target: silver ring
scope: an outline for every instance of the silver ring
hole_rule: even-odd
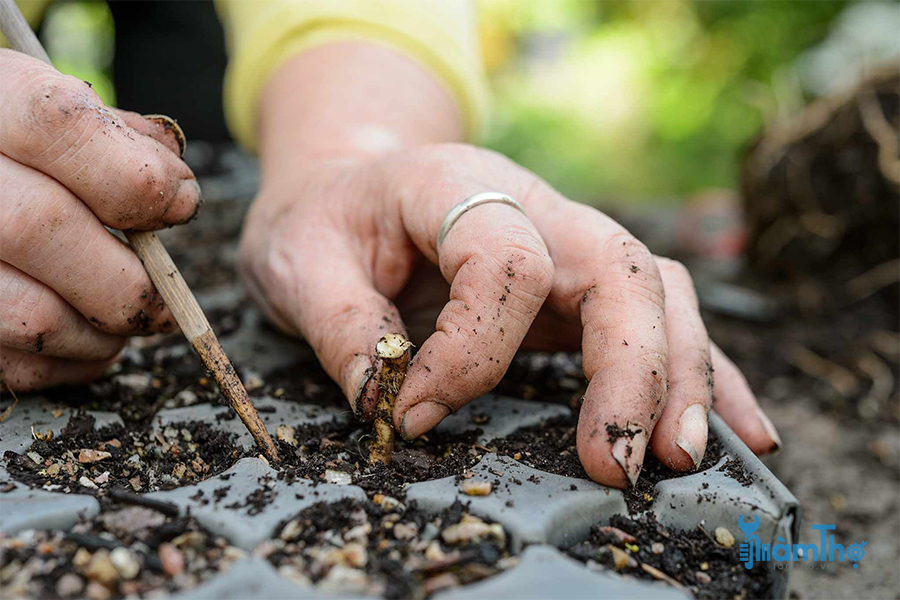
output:
[[[526,214],[520,203],[508,195],[496,192],[486,192],[471,196],[454,206],[449,212],[445,218],[440,228],[437,243],[438,252],[444,240],[451,229],[462,215],[478,206],[491,203],[497,203],[504,204],[519,210],[522,214]]]

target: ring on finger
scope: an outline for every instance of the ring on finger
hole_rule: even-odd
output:
[[[477,207],[485,204],[496,203],[504,204],[519,210],[522,214],[526,214],[520,203],[508,195],[496,192],[486,192],[471,196],[454,206],[448,213],[441,225],[438,236],[437,245],[437,249],[438,253],[443,242],[449,232],[462,215],[471,210]]]

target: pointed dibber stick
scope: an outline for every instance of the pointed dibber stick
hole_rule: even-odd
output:
[[[268,459],[275,462],[279,460],[276,448],[241,382],[192,292],[156,234],[149,231],[125,231],[124,233],[148,274],[168,306],[185,336],[215,380],[219,387]],[[13,0],[0,0],[0,29],[12,49],[52,65],[50,59]]]

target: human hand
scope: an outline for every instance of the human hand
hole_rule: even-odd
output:
[[[142,335],[174,329],[174,321],[134,252],[105,228],[150,230],[185,222],[195,214],[200,198],[199,186],[190,170],[180,158],[184,136],[168,117],[147,117],[106,107],[86,82],[61,74],[42,62],[13,51],[0,49],[0,114],[4,115],[0,132],[0,276],[0,379],[12,389],[22,390],[87,381],[99,376],[113,361],[129,335]]]
[[[375,159],[313,161],[295,169],[271,170],[245,224],[238,264],[252,294],[280,329],[307,338],[328,373],[340,384],[356,413],[370,417],[377,398],[377,372],[373,360],[374,343],[386,332],[408,332],[400,313],[411,323],[428,314],[436,293],[445,303],[413,360],[395,406],[394,423],[405,439],[420,436],[466,403],[490,391],[498,383],[519,347],[549,350],[582,350],[587,387],[576,434],[579,457],[592,480],[622,488],[637,481],[648,442],[659,459],[677,471],[699,466],[707,443],[707,413],[714,401],[719,413],[754,451],[763,453],[779,445],[777,436],[739,371],[708,339],[690,277],[681,263],[655,256],[621,226],[597,210],[567,200],[531,173],[495,153],[465,145],[441,144],[414,148]],[[438,231],[450,209],[465,198],[486,191],[501,191],[519,200],[526,214],[503,204],[483,204],[460,217],[438,249]],[[439,267],[440,277],[429,276],[429,264]]]

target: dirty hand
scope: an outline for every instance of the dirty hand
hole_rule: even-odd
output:
[[[710,341],[700,316],[691,278],[680,263],[654,256],[621,226],[595,209],[567,200],[531,173],[498,154],[467,145],[428,143],[453,137],[458,118],[443,91],[414,66],[385,50],[339,43],[297,56],[267,85],[262,108],[263,186],[246,222],[240,253],[241,271],[252,293],[280,328],[308,339],[328,373],[341,385],[356,413],[370,416],[378,393],[372,370],[374,345],[385,332],[406,332],[400,312],[411,326],[417,314],[428,314],[428,297],[440,292],[446,302],[417,351],[395,405],[394,424],[406,439],[422,435],[463,405],[492,390],[521,346],[551,350],[582,350],[585,375],[589,382],[578,424],[577,449],[587,473],[596,481],[623,488],[637,480],[648,443],[664,463],[680,471],[699,465],[707,443],[707,413],[715,397],[717,410],[757,453],[777,445],[777,437],[739,371]],[[438,232],[449,210],[468,196],[488,191],[504,192],[521,202],[526,214],[503,204],[481,205],[460,217],[438,249]],[[415,93],[397,100],[392,93],[397,79],[415,79]],[[357,82],[362,91],[346,90],[345,80]],[[299,101],[290,89],[309,89]],[[318,118],[333,113],[342,119]]]
[[[200,197],[196,179],[180,157],[180,138],[167,117],[148,118],[106,107],[86,82],[59,73],[46,64],[16,52],[0,49],[0,191],[0,380],[16,391],[86,381],[99,376],[115,357],[129,335],[173,330],[174,322],[136,255],[107,229],[155,229],[187,221],[195,213]]]

